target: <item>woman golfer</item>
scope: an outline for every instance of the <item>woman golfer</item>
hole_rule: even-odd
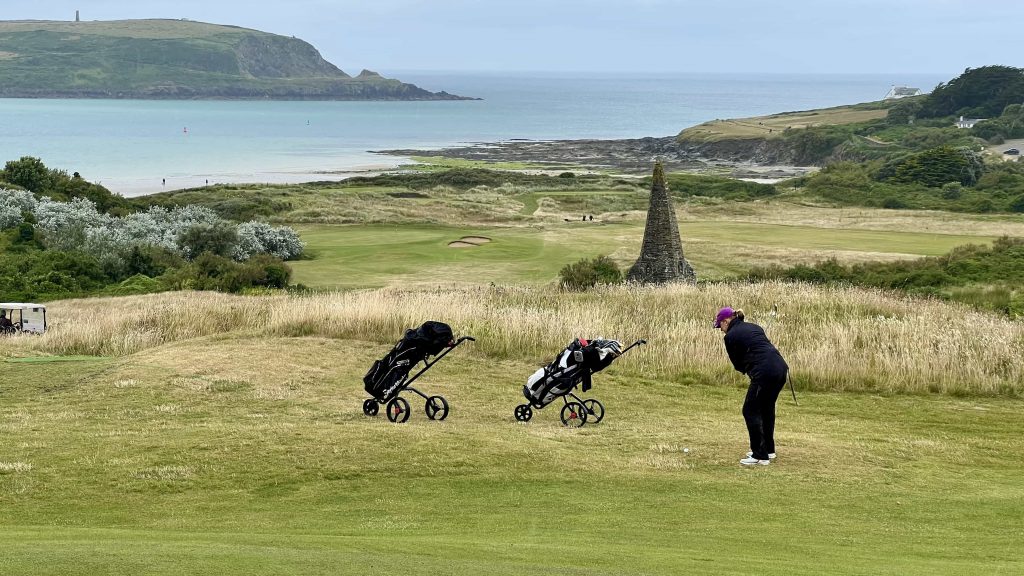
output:
[[[739,462],[744,465],[767,465],[776,457],[774,436],[775,422],[775,403],[787,380],[788,366],[776,348],[768,339],[763,329],[758,325],[744,321],[744,311],[725,307],[718,312],[714,326],[724,333],[724,342],[729,357],[735,369],[751,378],[742,411],[749,434],[751,452]]]

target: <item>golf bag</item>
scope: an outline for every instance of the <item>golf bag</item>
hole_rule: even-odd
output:
[[[557,398],[570,394],[574,387],[582,383],[582,391],[586,392],[592,387],[591,375],[602,370],[611,364],[622,352],[621,344],[615,340],[596,339],[592,340],[576,339],[559,354],[552,363],[534,373],[528,380],[523,389],[524,395],[531,405],[537,408],[542,408]]]
[[[409,373],[416,364],[426,360],[428,356],[436,355],[446,348],[454,346],[453,334],[449,325],[439,322],[429,321],[415,329],[408,329],[403,337],[383,359],[375,361],[364,377],[364,390],[379,402],[387,402],[402,390]]]

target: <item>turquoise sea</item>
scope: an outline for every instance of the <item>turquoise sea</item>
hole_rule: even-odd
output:
[[[0,99],[0,162],[28,155],[41,158],[48,166],[75,172],[128,196],[218,182],[294,182],[341,178],[356,172],[391,167],[408,162],[401,158],[371,154],[369,150],[443,147],[449,145],[519,139],[627,138],[670,135],[707,120],[806,109],[881,99],[893,84],[917,86],[927,91],[948,77],[933,75],[620,75],[433,73],[396,71],[385,74],[428,89],[484,98],[480,101],[424,102],[133,101]]]

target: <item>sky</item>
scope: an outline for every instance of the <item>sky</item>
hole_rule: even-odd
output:
[[[388,0],[19,0],[0,0],[0,19],[73,20],[76,8],[85,20],[179,18],[246,27],[300,38],[313,44],[325,58],[352,75],[364,68],[384,73],[406,71],[569,72],[602,73],[937,73],[954,77],[967,68],[995,64],[1024,67],[1024,2],[1009,0]]]

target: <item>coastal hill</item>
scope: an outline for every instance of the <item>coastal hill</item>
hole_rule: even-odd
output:
[[[353,77],[324,59],[312,45],[299,39],[244,28],[183,20],[152,19],[112,21],[0,21],[0,97],[59,98],[205,99],[354,100],[452,100],[465,98],[443,92],[435,93],[365,70]]]

